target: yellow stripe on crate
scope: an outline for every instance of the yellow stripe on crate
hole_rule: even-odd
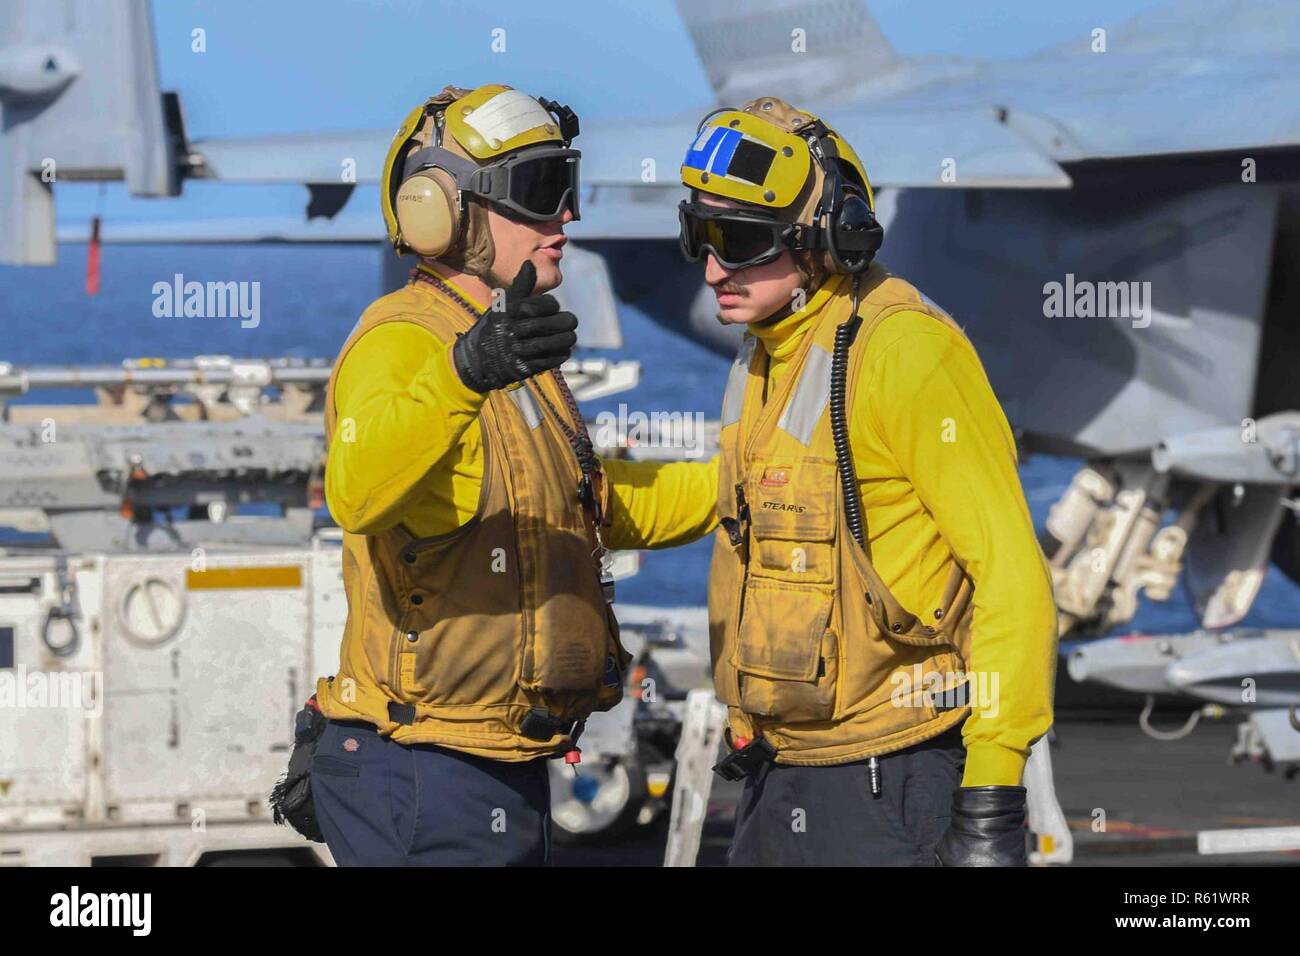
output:
[[[297,565],[286,566],[217,568],[204,571],[187,570],[186,589],[240,589],[263,588],[297,588],[302,586],[302,567]]]

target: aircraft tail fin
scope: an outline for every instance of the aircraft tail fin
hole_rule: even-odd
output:
[[[173,101],[167,108],[159,88],[152,17],[148,0],[8,0],[0,5],[0,223],[0,264],[49,265],[55,261],[54,187],[67,180],[124,180],[135,195],[174,195],[178,190],[179,109]]]
[[[866,70],[877,71],[894,66],[900,59],[861,0],[709,0],[676,0],[678,11],[689,32],[697,54],[721,103],[735,104],[766,92],[794,102],[812,97],[843,82],[860,82]]]

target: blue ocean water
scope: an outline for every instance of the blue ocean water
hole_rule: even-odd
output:
[[[126,357],[190,357],[200,354],[225,354],[246,358],[283,356],[333,358],[363,309],[380,293],[381,249],[361,246],[293,246],[269,245],[105,246],[102,253],[101,294],[88,298],[84,292],[85,246],[62,245],[57,266],[48,269],[0,267],[0,360],[19,366],[38,364],[117,364]],[[630,409],[699,412],[713,418],[720,407],[728,361],[663,329],[626,304],[622,311],[625,349],[609,357],[635,358],[643,364],[642,382],[636,390],[585,407],[590,416],[626,404]],[[706,540],[673,551],[646,553],[641,574],[618,585],[620,601],[665,606],[696,605],[705,602],[711,542]],[[155,283],[171,284],[178,273],[185,281],[260,282],[260,315],[257,327],[243,328],[239,318],[161,318],[154,316]],[[1051,503],[1064,489],[1080,463],[1072,459],[1035,455],[1022,465],[1021,475],[1031,512],[1040,528]],[[1265,627],[1300,627],[1300,589],[1273,568],[1245,625]],[[1168,603],[1144,602],[1131,628],[1155,633],[1194,630],[1197,621],[1185,597],[1176,592]],[[38,401],[75,401],[83,395],[45,392]]]

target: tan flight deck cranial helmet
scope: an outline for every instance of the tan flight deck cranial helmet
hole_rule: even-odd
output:
[[[739,108],[717,109],[702,120],[681,168],[682,183],[695,191],[734,200],[757,208],[726,211],[692,201],[681,203],[682,244],[688,258],[698,259],[706,247],[725,264],[728,258],[716,247],[730,239],[732,248],[741,249],[745,265],[769,261],[785,249],[792,251],[803,276],[817,286],[830,273],[856,273],[868,267],[884,236],[874,216],[874,194],[862,162],[850,145],[816,116],[773,96],[758,97]],[[760,236],[762,222],[773,223],[766,228],[770,241]],[[741,225],[754,226],[747,236]],[[732,256],[731,268],[741,267]]]
[[[523,221],[546,222],[561,218],[567,207],[579,219],[578,199],[580,150],[568,148],[580,129],[573,110],[547,99],[538,99],[503,85],[485,85],[473,90],[449,86],[409,113],[394,137],[381,176],[381,205],[389,239],[398,254],[411,252],[423,257],[436,258],[473,275],[484,275],[491,267],[495,251],[488,223],[486,202],[506,216]]]

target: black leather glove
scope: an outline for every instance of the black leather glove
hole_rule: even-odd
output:
[[[576,342],[577,320],[572,313],[561,311],[555,298],[549,295],[533,296],[537,271],[531,261],[526,260],[505,295],[503,310],[495,310],[489,307],[467,333],[458,337],[453,347],[453,363],[461,379],[467,387],[479,392],[502,388],[563,364]]]
[[[936,848],[937,862],[942,866],[1028,866],[1025,830],[1027,789],[1021,786],[959,787],[955,792],[950,824]]]

